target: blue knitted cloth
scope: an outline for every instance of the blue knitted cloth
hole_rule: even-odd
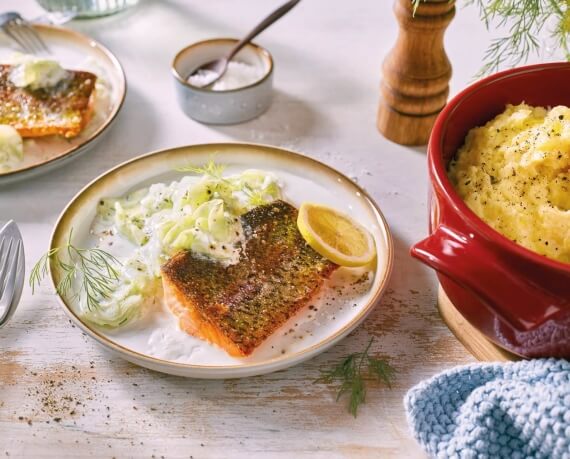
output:
[[[460,367],[444,372],[418,384],[407,393],[404,402],[409,424],[415,437],[430,456],[440,458],[503,458],[514,459],[521,458],[570,459],[570,362],[565,360],[542,359],[502,364],[477,364]]]

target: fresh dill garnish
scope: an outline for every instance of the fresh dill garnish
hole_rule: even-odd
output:
[[[51,263],[61,272],[61,277],[56,287],[57,293],[69,300],[76,298],[84,298],[88,309],[93,310],[97,308],[101,300],[109,298],[112,292],[119,275],[117,268],[120,263],[114,256],[103,250],[98,248],[83,249],[75,246],[71,243],[71,231],[67,243],[64,247],[52,248],[42,256],[32,269],[29,282],[33,294],[48,273]],[[79,282],[79,293],[71,294],[75,281]]]
[[[321,370],[321,376],[314,382],[329,384],[336,383],[340,383],[338,390],[336,402],[345,394],[349,394],[348,410],[355,418],[357,415],[358,407],[365,402],[366,396],[366,382],[373,380],[379,381],[390,387],[395,371],[386,360],[372,357],[368,354],[374,338],[371,338],[363,353],[352,353],[339,362],[335,367],[330,370]]]
[[[182,172],[191,172],[195,174],[206,175],[218,179],[222,179],[222,175],[226,168],[226,165],[215,163],[214,159],[210,159],[205,165],[201,167],[189,166],[184,166],[176,169],[177,171]]]
[[[250,205],[255,206],[259,206],[267,204],[267,199],[264,198],[263,191],[259,190],[255,190],[250,186],[246,183],[243,186],[243,192],[248,196]]]
[[[568,39],[570,31],[570,2],[557,0],[465,0],[465,5],[474,5],[478,7],[481,18],[485,23],[488,30],[492,24],[509,32],[501,37],[493,39],[484,56],[484,63],[477,76],[481,76],[495,72],[504,67],[513,67],[526,62],[531,54],[539,55],[541,50],[540,38],[543,29],[553,23],[553,27],[550,31],[551,43],[545,47],[551,46],[563,50],[566,60],[570,60],[570,50],[568,44]],[[411,0],[415,12],[422,0]]]

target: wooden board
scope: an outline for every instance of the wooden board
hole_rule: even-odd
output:
[[[466,349],[480,361],[501,362],[519,360],[519,357],[501,348],[488,339],[479,331],[468,322],[459,312],[448,297],[440,284],[438,292],[438,309],[443,320],[460,342],[464,345]]]

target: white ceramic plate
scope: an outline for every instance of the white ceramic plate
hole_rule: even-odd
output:
[[[93,117],[81,133],[73,139],[66,139],[60,136],[49,136],[24,140],[24,161],[15,168],[7,172],[0,172],[0,185],[27,178],[59,166],[91,148],[116,117],[123,103],[126,92],[126,79],[119,61],[109,50],[91,38],[69,29],[45,25],[33,25],[50,49],[52,58],[60,62],[63,67],[68,69],[89,71],[97,75],[99,80],[96,95]],[[12,54],[22,51],[5,36],[0,33],[0,62],[7,62]]]
[[[62,305],[75,323],[90,336],[111,351],[132,362],[157,371],[190,377],[207,378],[229,378],[256,375],[283,369],[312,357],[328,348],[343,338],[361,323],[377,302],[386,286],[392,267],[393,247],[389,229],[378,207],[364,191],[348,178],[322,163],[299,154],[268,146],[230,143],[188,146],[152,153],[124,163],[104,174],[85,187],[71,202],[64,211],[55,227],[51,242],[51,248],[64,246],[73,228],[73,243],[81,248],[95,245],[90,230],[99,200],[105,197],[118,197],[150,184],[181,179],[183,174],[175,170],[186,165],[203,165],[213,156],[216,162],[228,166],[225,173],[229,174],[252,168],[273,171],[282,183],[286,200],[297,206],[307,200],[328,204],[350,214],[369,229],[375,238],[378,256],[368,282],[355,283],[364,271],[341,268],[335,273],[309,307],[300,312],[279,329],[250,356],[242,359],[228,356],[224,351],[206,342],[190,336],[179,330],[175,318],[159,301],[155,309],[144,318],[123,328],[112,330],[97,327],[80,319],[75,312],[77,305],[60,297]],[[51,275],[54,286],[58,283],[59,275],[52,265]]]

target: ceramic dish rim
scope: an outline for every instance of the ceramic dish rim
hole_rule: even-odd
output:
[[[545,265],[558,270],[570,271],[570,264],[549,258],[512,241],[497,231],[473,212],[461,198],[453,186],[447,174],[447,166],[443,159],[443,141],[451,118],[456,111],[460,109],[462,104],[468,103],[468,98],[473,97],[481,88],[493,85],[497,81],[504,80],[524,74],[560,68],[570,70],[570,63],[559,62],[525,66],[498,72],[470,85],[449,101],[436,120],[428,145],[428,153],[429,169],[433,182],[438,185],[446,199],[459,214],[464,216],[471,226],[484,235],[492,242],[497,243],[504,248],[536,263]]]
[[[58,33],[70,34],[76,39],[102,51],[111,62],[113,66],[119,73],[121,77],[121,83],[119,98],[119,102],[110,114],[106,118],[102,125],[84,141],[80,143],[62,155],[54,157],[46,161],[30,165],[26,167],[9,171],[0,174],[0,181],[5,178],[11,180],[15,178],[18,174],[27,174],[34,170],[53,164],[55,162],[69,158],[79,151],[97,140],[101,134],[103,134],[116,118],[124,103],[127,91],[127,82],[124,70],[118,58],[105,46],[98,41],[77,31],[70,29],[58,26],[46,24],[32,24],[36,28],[41,28],[54,30]]]
[[[83,322],[64,298],[55,292],[57,299],[68,315],[82,331],[109,349],[154,366],[161,365],[179,369],[226,372],[257,369],[262,370],[271,365],[286,364],[291,361],[291,366],[304,358],[309,358],[320,349],[324,350],[344,336],[348,332],[356,328],[365,317],[372,311],[386,290],[392,272],[394,259],[394,242],[389,226],[378,205],[367,192],[356,183],[340,172],[318,160],[293,151],[268,145],[243,142],[221,142],[188,145],[156,150],[128,160],[110,169],[97,177],[79,191],[69,202],[59,216],[55,224],[49,243],[49,250],[53,249],[57,240],[61,240],[62,236],[61,232],[66,219],[71,218],[86,193],[101,180],[115,175],[118,171],[135,163],[156,156],[194,148],[218,148],[251,147],[271,152],[275,154],[285,154],[297,161],[309,163],[337,176],[352,184],[361,194],[376,215],[378,222],[381,226],[386,239],[386,261],[384,273],[376,291],[370,299],[362,307],[359,313],[340,329],[312,346],[297,352],[258,362],[239,365],[203,365],[171,361],[151,356],[135,351],[115,342]],[[49,275],[52,288],[56,288],[54,265],[50,263]]]
[[[255,51],[263,55],[268,59],[269,67],[262,77],[251,84],[232,89],[218,90],[215,91],[190,84],[178,71],[176,65],[181,58],[183,53],[193,48],[214,43],[225,42],[237,43],[238,39],[222,37],[204,40],[193,43],[179,50],[173,59],[171,65],[171,71],[175,79],[184,86],[196,91],[209,94],[225,94],[238,92],[261,85],[264,82],[272,75],[274,68],[274,62],[271,53],[265,48],[253,42],[249,42],[248,44],[255,48]]]

